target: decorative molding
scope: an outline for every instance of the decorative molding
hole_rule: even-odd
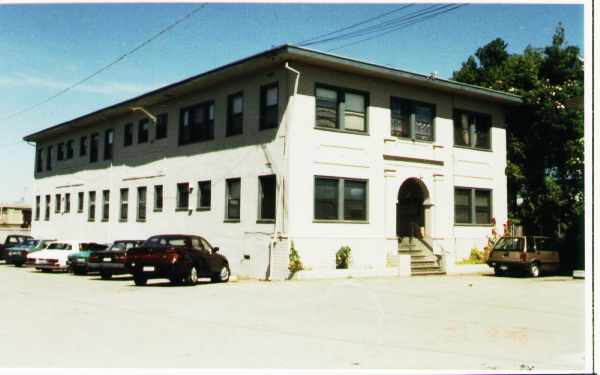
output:
[[[444,162],[439,160],[424,159],[418,158],[407,157],[390,155],[385,155],[384,153],[383,158],[384,160],[393,161],[398,161],[414,163],[428,164],[442,166],[444,165]]]
[[[346,163],[330,162],[315,161],[314,164],[329,165],[340,166],[353,167],[360,168],[364,168],[366,169],[371,168],[367,165],[363,165]]]
[[[145,176],[139,177],[135,177],[123,178],[122,181],[130,181],[146,179],[150,179],[154,178],[163,177],[166,175],[162,174],[158,174],[160,175]]]

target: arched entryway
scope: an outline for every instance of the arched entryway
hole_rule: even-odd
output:
[[[398,237],[412,236],[421,238],[428,233],[427,223],[429,222],[428,217],[431,205],[429,202],[429,193],[426,187],[421,180],[414,178],[410,178],[403,182],[399,190],[397,203],[396,216],[396,229]]]

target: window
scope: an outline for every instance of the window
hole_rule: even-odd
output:
[[[179,144],[181,145],[214,139],[214,102],[206,102],[194,106],[181,109],[180,116],[179,139]]]
[[[70,193],[66,193],[65,196],[65,200],[64,211],[65,213],[69,213],[70,211]]]
[[[113,157],[113,153],[114,133],[113,129],[109,129],[105,131],[104,140],[104,160],[111,160]]]
[[[38,173],[43,171],[43,162],[42,158],[43,152],[43,148],[38,148],[36,154],[36,172]]]
[[[46,195],[45,198],[45,221],[49,221],[50,215],[50,203],[51,197],[50,195]]]
[[[259,176],[259,202],[258,219],[261,220],[274,221],[276,213],[276,175],[270,175],[266,176]]]
[[[159,212],[163,210],[163,186],[161,185],[155,185],[154,188],[154,211]]]
[[[269,85],[261,87],[260,96],[260,121],[259,128],[260,130],[265,129],[276,128],[278,127],[279,119],[278,110],[279,104],[278,83],[274,83]]]
[[[90,162],[93,163],[98,161],[98,154],[99,144],[98,146],[99,138],[98,140],[99,136],[97,133],[95,133],[91,135],[90,140]]]
[[[95,219],[96,194],[93,190],[88,193],[88,221],[94,221]]]
[[[137,199],[138,197],[137,206],[137,221],[145,221],[146,219],[146,204],[147,188],[145,187],[138,187],[137,190]]]
[[[181,183],[177,184],[177,210],[188,210],[189,206],[189,183]]]
[[[323,177],[315,177],[315,197],[314,216],[315,220],[367,221],[367,180],[346,179]]]
[[[484,114],[460,110],[454,110],[454,142],[455,146],[466,147],[490,150],[491,146],[490,132],[491,126],[491,116]]]
[[[126,123],[124,127],[124,148],[133,144],[133,123]]]
[[[198,182],[197,203],[197,209],[201,209],[208,210],[211,208],[211,181],[202,181]]]
[[[490,224],[492,215],[491,216],[492,198],[491,190],[483,189],[459,188],[455,188],[455,224]]]
[[[103,202],[102,209],[102,221],[108,221],[109,219],[110,205],[110,191],[105,189],[102,193],[102,204]]]
[[[140,143],[144,143],[148,142],[149,132],[149,121],[146,117],[145,119],[140,120],[138,124],[138,144]]]
[[[156,130],[156,134],[155,139],[162,139],[167,137],[168,121],[168,113],[158,114],[157,117]]]
[[[39,221],[40,217],[40,212],[41,198],[38,194],[35,199],[35,220],[38,221]]]
[[[242,179],[238,178],[226,180],[226,211],[225,216],[226,220],[231,221],[240,221],[240,206],[241,180]]]
[[[79,192],[78,195],[78,210],[77,208],[78,213],[82,213],[84,209],[84,194],[83,192]]]
[[[87,152],[87,136],[83,136],[80,138],[80,142],[79,153],[80,157],[86,156]]]
[[[48,146],[46,154],[46,169],[47,171],[51,171],[52,169],[52,152],[53,146]]]
[[[55,213],[60,213],[61,211],[61,195],[59,194],[55,194]]]
[[[72,159],[74,156],[74,140],[70,139],[72,140],[68,140],[66,144],[66,159]]]
[[[125,188],[121,188],[123,189],[120,189],[120,213],[119,215],[120,221],[126,222],[128,218],[128,197],[129,189]]]
[[[231,95],[228,97],[227,120],[226,136],[230,136],[243,133],[243,93],[237,93]]]
[[[331,87],[317,86],[315,95],[316,97],[316,127],[321,128],[325,128],[338,129],[359,132],[367,132],[367,122],[366,109],[368,106],[368,94]]]
[[[391,132],[392,136],[422,141],[434,141],[434,128],[435,106],[431,104],[417,102],[410,100],[392,97],[391,102]]]
[[[64,160],[64,150],[65,146],[64,143],[59,143],[57,146],[57,160],[60,161]]]

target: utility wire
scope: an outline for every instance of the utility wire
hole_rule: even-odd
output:
[[[352,42],[326,50],[326,52],[330,52],[351,46],[374,39],[387,34],[404,29],[412,25],[423,22],[427,20],[438,16],[455,10],[469,4],[459,4],[446,9],[440,11],[436,13],[425,16],[421,18],[411,20],[395,27],[368,37]]]
[[[110,63],[99,69],[93,73],[73,84],[61,90],[55,94],[39,102],[20,110],[0,119],[1,120],[5,120],[10,119],[27,112],[47,103],[95,77],[149,44],[162,35],[172,30],[181,23],[194,15],[204,8],[207,4],[202,4],[173,23],[158,32],[151,37],[125,53]]]

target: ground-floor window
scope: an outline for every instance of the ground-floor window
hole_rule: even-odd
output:
[[[61,211],[61,195],[59,194],[55,194],[55,213],[60,213]]]
[[[46,195],[45,198],[45,221],[49,221],[50,215],[50,205],[51,197],[50,195]]]
[[[70,193],[66,193],[65,196],[64,212],[67,213],[71,212],[70,211]]]
[[[456,187],[454,200],[455,202],[455,224],[490,224],[492,216],[492,191],[488,189],[477,189],[460,187]]]
[[[211,181],[198,181],[197,204],[197,209],[204,210],[210,210],[211,206]]]
[[[93,190],[88,193],[89,200],[88,207],[88,221],[94,221],[95,219],[95,208],[96,194]]]
[[[127,221],[128,217],[128,197],[129,189],[125,188],[121,188],[123,189],[120,189],[120,221]]]
[[[314,204],[314,220],[353,221],[367,221],[367,207],[368,181],[359,179],[336,178],[330,177],[315,177]]]
[[[77,209],[79,213],[82,213],[84,209],[84,194],[83,192],[79,192],[78,195],[78,209]]]
[[[40,205],[41,199],[39,195],[35,197],[35,219],[37,222],[40,218]]]
[[[105,189],[102,193],[102,221],[108,221],[109,219],[110,205],[110,191]]]
[[[271,221],[275,220],[276,210],[276,175],[268,175],[266,176],[259,176],[259,205],[258,220],[266,220]]]
[[[241,179],[239,178],[232,179],[228,179],[226,182],[226,206],[225,219],[229,221],[239,221],[240,217]]]
[[[181,183],[177,184],[177,210],[188,210],[189,208],[189,183]]]
[[[161,212],[163,209],[163,186],[161,185],[155,185],[154,188],[154,211],[157,212]]]
[[[138,197],[137,206],[137,221],[145,221],[146,219],[146,206],[147,188],[145,187],[138,187],[137,192],[138,194],[137,199]]]

